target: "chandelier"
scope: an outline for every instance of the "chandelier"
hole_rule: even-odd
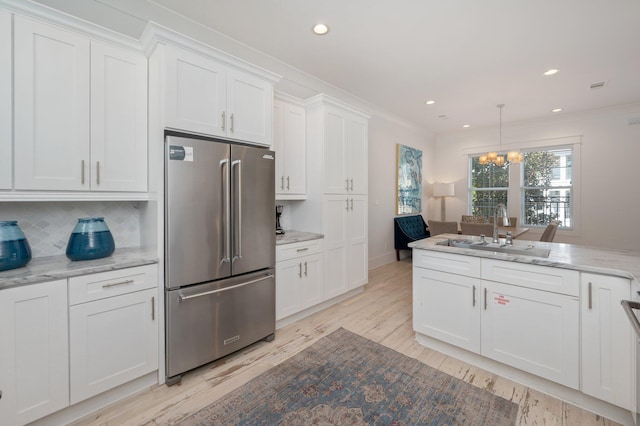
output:
[[[497,166],[501,166],[505,164],[505,157],[502,155],[498,155],[497,151],[491,151],[484,155],[479,156],[479,163],[484,165],[492,163]],[[507,160],[509,164],[514,163],[520,163],[523,159],[523,155],[517,151],[509,151],[507,154]],[[499,137],[499,144],[500,152],[502,149],[502,109],[504,106],[504,104],[498,104],[497,106],[500,112]]]

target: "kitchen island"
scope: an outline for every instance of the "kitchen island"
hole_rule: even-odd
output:
[[[619,301],[631,298],[632,290],[640,289],[640,254],[632,252],[556,243],[546,243],[515,240],[513,246],[482,244],[479,237],[444,234],[410,243],[413,250],[413,325],[419,343],[532,387],[625,424],[631,424],[631,413],[636,411],[634,335]]]

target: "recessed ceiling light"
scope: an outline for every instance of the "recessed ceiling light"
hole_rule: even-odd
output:
[[[313,32],[318,35],[323,35],[329,32],[329,28],[327,25],[319,23],[320,24],[316,24],[313,28]]]
[[[544,72],[545,77],[546,76],[550,76],[555,74],[560,70],[556,69],[550,69]]]
[[[469,128],[471,126],[469,124],[465,124],[461,127],[465,128]]]
[[[563,111],[563,108],[556,108],[551,111],[554,113],[555,113]]]
[[[433,100],[428,100],[424,102],[426,103],[424,104],[428,105],[432,105],[436,102]]]

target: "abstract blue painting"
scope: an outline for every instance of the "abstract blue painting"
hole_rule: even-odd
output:
[[[422,184],[422,151],[417,149],[399,144],[397,144],[397,215],[421,213]]]

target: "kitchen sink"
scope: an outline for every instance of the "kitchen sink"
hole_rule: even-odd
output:
[[[484,241],[477,241],[466,239],[449,239],[437,243],[437,245],[455,247],[468,249],[504,253],[514,255],[520,255],[538,257],[548,258],[550,253],[550,249],[538,248],[531,246],[515,246],[495,243],[491,243]]]

